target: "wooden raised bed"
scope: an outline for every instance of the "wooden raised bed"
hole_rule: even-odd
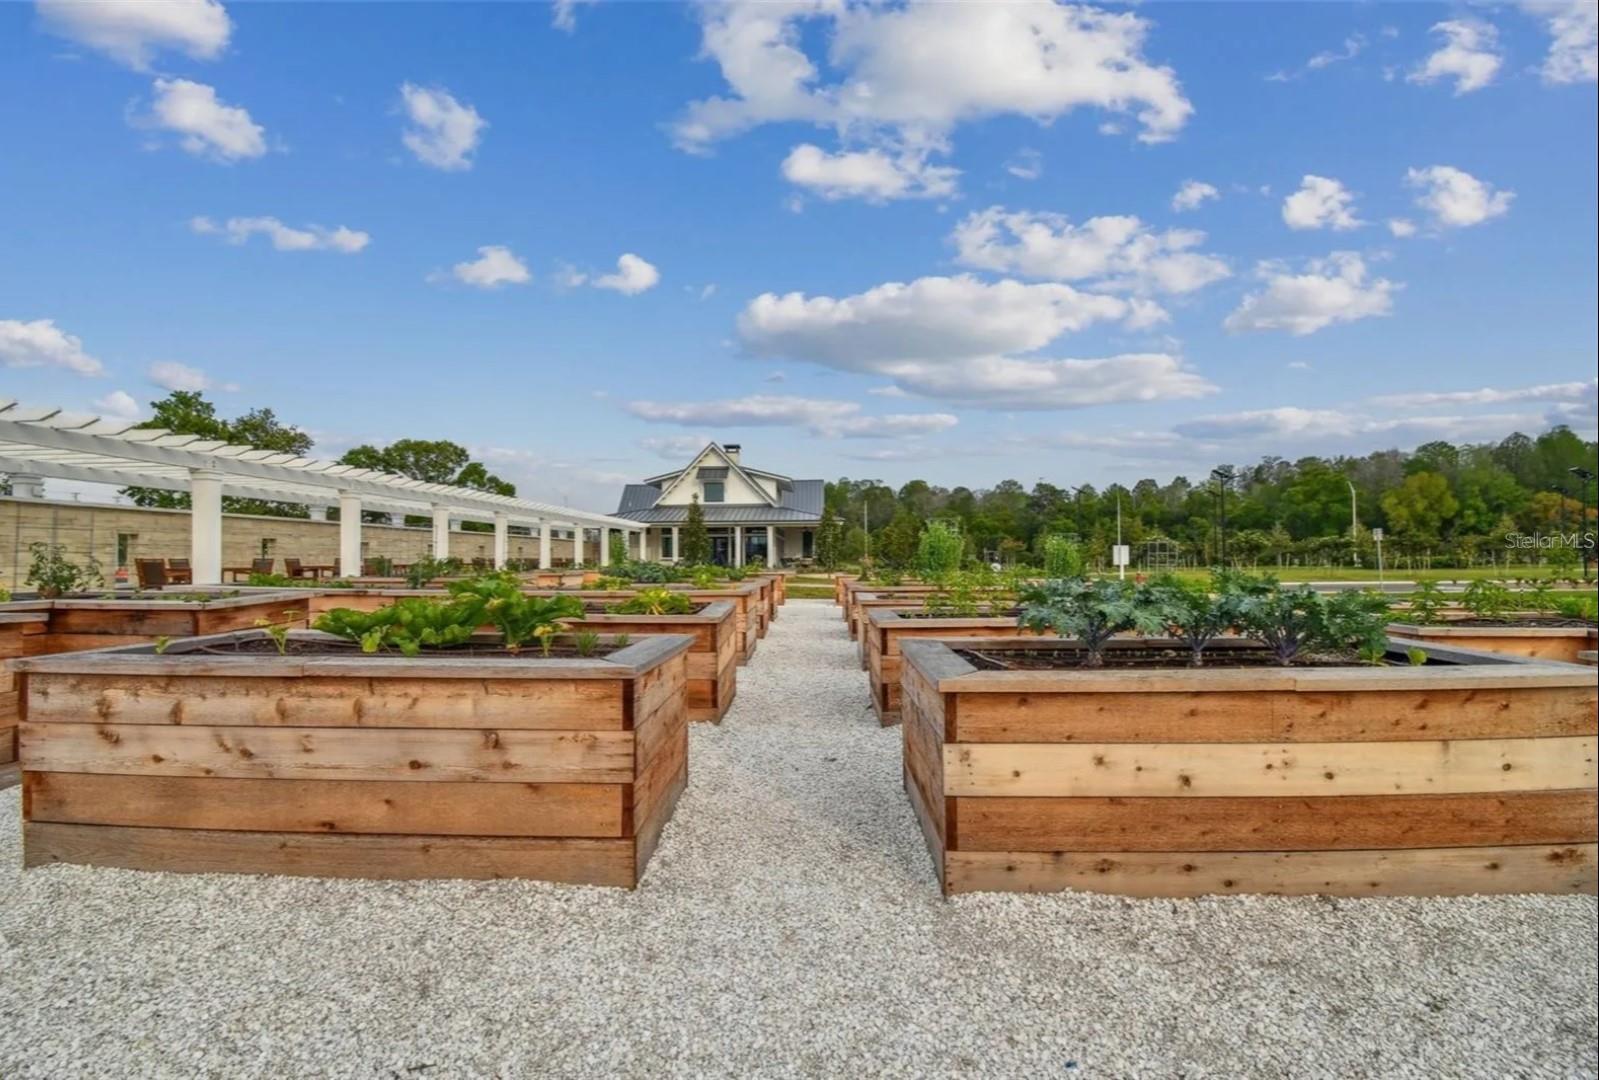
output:
[[[1038,637],[1033,631],[1020,629],[1016,615],[953,617],[919,615],[921,608],[867,608],[867,625],[862,637],[874,709],[883,727],[898,724],[901,719],[901,691],[902,645],[907,640],[935,638],[997,638]]]
[[[859,575],[842,573],[835,573],[832,577],[835,605],[842,607],[846,604],[846,590],[849,584],[859,579]]]
[[[149,870],[264,873],[376,878],[526,877],[561,882],[629,887],[636,885],[687,780],[686,636],[647,636],[601,659],[259,655],[207,656],[194,651],[209,643],[261,636],[255,632],[177,643],[162,657],[141,646],[16,661],[23,706],[24,861],[28,867],[64,862]]]
[[[945,892],[1082,890],[1142,896],[1260,893],[1347,895],[1596,891],[1595,681],[1589,668],[1438,648],[1427,666],[1169,670],[979,670],[955,649],[1050,648],[1050,642],[989,640],[904,642],[903,697],[904,781]],[[1402,666],[1408,641],[1393,639]]]
[[[7,604],[0,611],[34,610],[48,616],[43,625],[31,628],[24,643],[24,655],[33,656],[122,645],[147,644],[163,637],[174,639],[254,628],[259,620],[304,627],[310,610],[310,589],[239,590],[237,595],[221,595],[209,600],[182,599],[200,592],[192,589],[172,590],[170,599],[149,592],[137,598],[67,597]],[[223,588],[218,593],[231,593],[236,590]]]
[[[626,634],[632,636],[671,634],[688,635],[692,641],[687,653],[686,692],[689,721],[698,722],[720,722],[736,696],[736,673],[739,661],[739,648],[733,602],[723,599],[712,602],[699,601],[702,605],[698,613],[685,615],[635,615],[615,614],[596,609],[586,614],[581,622],[567,624],[609,635]]]
[[[1599,630],[1593,627],[1558,627],[1510,624],[1499,626],[1471,625],[1453,625],[1447,622],[1426,625],[1395,622],[1388,627],[1389,633],[1421,642],[1423,648],[1446,646],[1482,650],[1532,658],[1572,663],[1580,662],[1582,651],[1594,649]]]
[[[6,610],[0,611],[0,767],[8,766],[16,760],[16,733],[19,709],[15,677],[5,661],[26,656],[26,638],[41,633],[48,620],[48,610],[26,610],[37,607],[47,609],[49,601],[5,605]]]
[[[886,587],[878,589],[851,589],[847,612],[847,620],[850,639],[857,641],[857,650],[864,664],[864,653],[860,651],[859,642],[865,617],[864,612],[867,608],[888,606],[911,607],[923,603],[929,594],[939,591],[938,587],[926,585]]]

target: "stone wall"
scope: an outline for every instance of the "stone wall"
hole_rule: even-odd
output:
[[[118,565],[119,546],[125,548],[125,563],[131,574],[134,558],[184,558],[190,556],[190,522],[187,510],[164,510],[78,502],[0,497],[0,588],[21,589],[30,563],[29,545],[37,541],[65,544],[67,557],[80,563],[92,553],[109,580]],[[248,565],[252,559],[271,554],[280,573],[286,556],[308,563],[331,564],[338,558],[339,523],[263,516],[225,514],[223,526],[223,566]],[[431,529],[367,524],[363,526],[363,555],[367,558],[386,556],[398,562],[411,562],[431,554]],[[453,530],[449,553],[462,559],[493,558],[493,533]],[[510,535],[509,556],[514,559],[538,560],[538,537]],[[552,560],[558,565],[571,562],[573,542],[558,538],[552,541]],[[594,534],[590,533],[585,556],[591,564],[599,558]]]

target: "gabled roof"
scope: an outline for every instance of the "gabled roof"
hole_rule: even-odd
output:
[[[705,519],[709,524],[770,523],[813,524],[819,522],[823,509],[825,482],[821,480],[787,481],[777,505],[769,507],[744,505],[702,504]],[[626,485],[617,514],[640,524],[683,524],[687,518],[688,506],[656,506],[662,489],[648,483]]]
[[[690,474],[696,474],[696,467],[713,454],[735,475],[739,476],[750,488],[758,493],[765,504],[769,506],[775,506],[776,502],[757,481],[726,453],[719,444],[712,442],[707,445],[682,471],[659,478],[652,478],[648,482],[658,487],[662,497],[669,493]],[[663,481],[656,485],[657,480]]]

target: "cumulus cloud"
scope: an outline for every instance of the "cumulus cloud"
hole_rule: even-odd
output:
[[[1191,250],[1203,243],[1206,234],[1193,230],[1154,231],[1134,216],[1101,216],[1074,226],[1064,215],[992,207],[967,215],[950,234],[961,265],[1049,280],[1087,282],[1091,288],[1107,291],[1187,293],[1229,276],[1230,272],[1223,259]]]
[[[881,438],[921,435],[947,430],[958,423],[957,417],[948,413],[864,415],[858,402],[816,399],[784,395],[752,395],[736,399],[684,402],[633,401],[626,406],[631,415],[653,422],[713,426],[778,426],[803,428],[820,437]]]
[[[1284,200],[1281,211],[1283,221],[1293,230],[1323,229],[1344,230],[1356,228],[1363,224],[1355,215],[1353,207],[1354,196],[1336,179],[1307,174],[1302,179],[1300,188]]]
[[[457,281],[477,288],[492,289],[509,284],[525,284],[531,280],[531,274],[526,264],[505,245],[486,245],[477,248],[478,259],[456,263],[450,273]]]
[[[1198,209],[1205,201],[1220,199],[1220,193],[1216,187],[1208,183],[1191,179],[1185,181],[1171,200],[1171,207],[1174,212],[1183,212]]]
[[[1446,405],[1498,404],[1529,401],[1560,402],[1582,402],[1593,398],[1599,380],[1585,380],[1512,388],[1483,388],[1461,391],[1434,391],[1383,395],[1372,398],[1372,403],[1388,407],[1412,407]]]
[[[1136,301],[1078,290],[1060,283],[1025,284],[1011,279],[989,284],[964,275],[885,284],[847,297],[763,294],[750,302],[738,318],[738,333],[744,346],[753,356],[810,363],[831,369],[885,377],[908,394],[993,408],[1055,409],[1113,402],[1193,397],[1213,392],[1214,387],[1170,355],[1140,354],[1099,359],[1060,359],[1029,356],[1063,335],[1101,323],[1129,322],[1144,314]]]
[[[632,253],[625,253],[618,258],[616,272],[593,277],[591,283],[594,287],[613,291],[628,295],[637,295],[655,286],[660,281],[660,273],[654,265]]]
[[[1414,443],[1434,439],[1480,439],[1490,433],[1496,434],[1541,426],[1541,418],[1534,414],[1439,415],[1374,418],[1366,414],[1337,409],[1314,409],[1288,406],[1206,416],[1175,425],[1174,430],[1183,437],[1220,442],[1249,442],[1276,446],[1342,442],[1364,437],[1368,446],[1373,435],[1398,443]]]
[[[1494,185],[1453,166],[1435,165],[1425,168],[1407,170],[1406,185],[1423,190],[1415,203],[1428,212],[1435,226],[1442,228],[1459,228],[1477,225],[1508,213],[1515,192],[1495,190]]]
[[[54,367],[91,377],[103,375],[105,370],[101,361],[86,352],[80,339],[60,329],[52,319],[40,319],[26,322],[13,319],[0,319],[0,365],[9,368]]]
[[[104,54],[133,70],[146,71],[159,50],[174,50],[196,60],[215,60],[227,46],[232,27],[229,17],[218,0],[163,0],[159,2],[131,2],[127,0],[37,0],[36,8],[43,26],[53,33]]]
[[[1281,262],[1262,263],[1257,272],[1266,288],[1246,296],[1237,309],[1227,317],[1223,326],[1230,332],[1280,330],[1302,337],[1332,325],[1391,313],[1392,294],[1402,287],[1384,278],[1368,279],[1365,262],[1354,252],[1335,252],[1326,258],[1309,261],[1305,273],[1293,274]]]
[[[154,83],[152,104],[148,112],[136,118],[138,124],[175,133],[179,136],[179,145],[188,153],[225,163],[262,156],[268,151],[264,129],[253,121],[246,109],[221,102],[213,87],[185,79],[157,78]]]
[[[638,440],[638,445],[664,459],[678,461],[696,454],[710,443],[714,441],[711,436],[703,434],[682,434],[683,435],[647,436]]]
[[[170,391],[200,392],[217,390],[231,392],[239,390],[239,384],[217,380],[201,370],[175,361],[161,361],[150,364],[145,375],[151,382]]]
[[[469,170],[473,164],[472,155],[478,147],[483,129],[489,125],[472,106],[460,103],[448,90],[441,87],[425,88],[406,82],[401,88],[402,103],[409,124],[402,133],[402,142],[423,164],[446,171]]]
[[[1599,78],[1599,5],[1590,0],[1523,0],[1521,7],[1529,13],[1544,19],[1551,38],[1549,49],[1540,71],[1545,82],[1556,84],[1592,82]]]
[[[826,199],[860,198],[876,203],[905,198],[938,198],[952,196],[956,191],[959,169],[930,164],[926,150],[902,151],[896,154],[879,147],[830,153],[812,144],[797,145],[782,163],[781,170],[785,179]]]
[[[1498,35],[1495,27],[1478,19],[1459,19],[1439,22],[1431,30],[1444,38],[1444,44],[1406,77],[1412,83],[1431,83],[1445,79],[1454,79],[1454,94],[1458,96],[1484,88],[1492,82],[1502,66],[1503,60],[1498,51]]]
[[[130,394],[122,390],[115,390],[93,401],[93,406],[103,417],[130,422],[141,419],[143,411],[138,401]]]
[[[204,235],[217,235],[236,245],[244,244],[254,235],[265,235],[275,249],[281,251],[304,251],[325,250],[348,254],[358,253],[367,247],[370,241],[369,233],[341,226],[329,228],[313,224],[298,228],[289,227],[273,216],[234,217],[221,224],[201,215],[190,220],[191,231]]]
[[[1415,235],[1417,230],[1413,221],[1405,218],[1392,218],[1387,221],[1387,226],[1392,236],[1396,238],[1407,238]]]

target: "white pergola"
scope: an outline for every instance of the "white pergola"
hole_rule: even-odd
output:
[[[639,524],[625,519],[451,485],[433,484],[389,473],[217,441],[56,408],[31,407],[0,398],[0,472],[11,475],[13,490],[26,489],[34,478],[52,478],[189,492],[191,500],[191,563],[195,585],[222,583],[222,498],[225,493],[240,497],[339,508],[340,572],[351,577],[361,572],[362,510],[431,517],[434,558],[448,557],[451,520],[475,520],[494,524],[494,565],[505,566],[510,525],[524,525],[538,529],[540,567],[551,566],[551,528],[574,529],[574,562],[582,565],[585,532],[599,530],[599,565],[608,565],[610,531],[621,531],[632,554],[641,532]]]

